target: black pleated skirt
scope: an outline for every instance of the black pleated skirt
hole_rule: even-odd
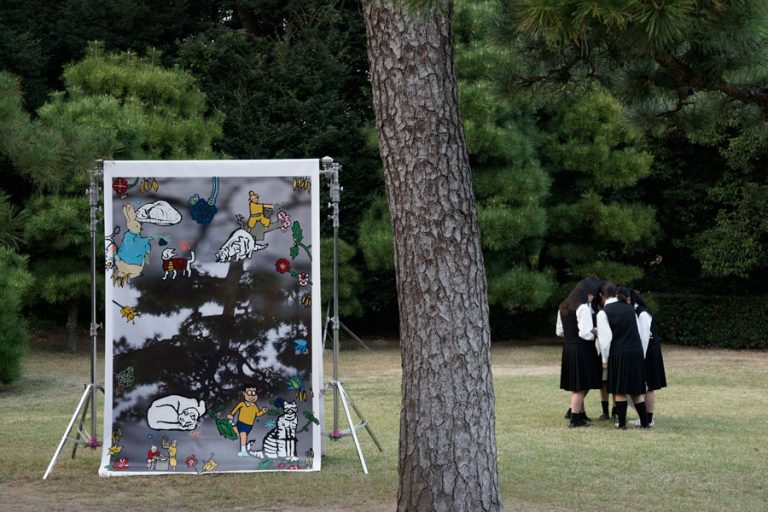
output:
[[[609,356],[607,389],[609,393],[627,394],[634,395],[644,394],[646,391],[646,377],[645,364],[642,347],[639,346],[610,352]]]
[[[663,388],[667,386],[665,370],[660,343],[656,342],[651,337],[646,354],[645,361],[645,367],[647,384],[648,390],[655,390]]]
[[[564,343],[562,355],[560,383],[560,388],[569,391],[578,391],[590,389],[599,389],[601,385],[601,376],[602,372],[601,361],[598,355],[593,341],[584,341],[577,343]]]

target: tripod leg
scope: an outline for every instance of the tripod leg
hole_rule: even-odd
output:
[[[345,325],[344,326],[343,322],[339,321],[340,326],[354,339],[360,344],[367,350],[370,351],[371,349],[357,336]]]
[[[79,427],[78,427],[72,452],[71,457],[73,459],[75,458],[80,439],[82,435],[89,406],[92,399],[92,393],[89,393],[83,408],[83,411],[80,420]]]
[[[365,428],[368,433],[381,453],[383,449],[369,425],[368,422],[361,412],[357,407],[354,402],[352,398],[343,390],[342,392],[354,411],[363,422]]]
[[[72,428],[76,421],[77,417],[90,394],[91,388],[94,384],[89,384],[86,388],[74,413],[66,429],[43,477],[44,481],[52,471],[55,464],[63,448],[64,444],[68,439],[68,436]]]
[[[356,432],[355,426],[353,422],[345,396],[347,396],[341,383],[337,381],[334,385],[338,387],[339,393],[349,426],[356,448],[363,470],[364,474],[368,475],[368,471]]]

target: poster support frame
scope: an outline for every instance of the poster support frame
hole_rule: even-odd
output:
[[[332,335],[332,380],[325,385],[324,389],[333,388],[333,429],[329,434],[330,439],[336,441],[347,435],[352,435],[363,472],[367,475],[368,471],[356,432],[358,428],[365,428],[381,453],[383,449],[369,425],[366,419],[355,405],[339,378],[338,364],[339,354],[339,330],[342,325],[339,316],[338,257],[338,233],[340,224],[339,213],[340,196],[343,189],[340,185],[339,176],[342,167],[339,163],[335,163],[331,157],[325,156],[321,160],[322,169],[319,173],[329,178],[330,203],[327,205],[332,209],[328,217],[332,220],[333,230],[333,265],[332,310],[333,316],[327,318],[326,325],[330,322]],[[343,406],[349,429],[340,430],[340,406]],[[348,404],[351,404],[360,421],[357,425],[353,421]],[[325,343],[325,331],[322,338]],[[352,332],[345,327],[346,332]]]
[[[96,405],[98,391],[104,392],[104,388],[96,382],[97,366],[98,332],[102,324],[98,323],[97,300],[97,252],[98,230],[102,208],[99,201],[99,195],[101,188],[99,184],[103,175],[103,160],[98,160],[95,167],[89,170],[90,184],[86,193],[89,198],[91,249],[91,320],[89,332],[91,343],[90,366],[91,374],[89,383],[85,385],[84,392],[44,474],[41,479],[45,480],[50,476],[66,442],[74,443],[71,458],[75,458],[78,446],[82,445],[92,449],[98,449],[103,443],[98,439]],[[74,438],[69,436],[79,414],[81,414],[80,422]],[[91,413],[90,430],[85,429],[89,408]]]

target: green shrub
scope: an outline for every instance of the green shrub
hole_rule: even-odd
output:
[[[651,310],[664,342],[693,346],[713,346],[736,349],[755,348],[768,348],[768,296],[720,296],[656,293],[648,297],[655,307]]]
[[[20,313],[22,307],[24,294],[32,282],[32,276],[27,271],[27,257],[18,255],[11,249],[0,246],[0,309],[0,384],[9,384],[19,379],[21,375],[21,359],[24,354],[27,343],[27,335],[26,328]]]

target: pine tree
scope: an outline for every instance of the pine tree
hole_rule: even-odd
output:
[[[495,401],[490,369],[490,333],[485,272],[469,162],[461,116],[453,61],[452,0],[442,0],[420,12],[410,10],[397,0],[367,0],[364,5],[376,126],[383,166],[395,248],[395,269],[398,293],[403,374],[399,460],[398,510],[501,511],[495,438]],[[468,483],[457,492],[458,482]]]
[[[38,112],[41,124],[63,142],[67,154],[73,155],[74,162],[62,171],[61,183],[44,187],[47,193],[30,198],[24,210],[29,220],[24,229],[31,258],[31,268],[38,278],[33,301],[65,306],[67,313],[68,349],[75,351],[77,318],[80,304],[88,298],[90,290],[90,243],[88,199],[83,193],[89,183],[88,169],[95,165],[97,159],[209,158],[213,156],[212,141],[222,133],[220,115],[206,116],[205,96],[197,89],[193,77],[178,69],[165,69],[158,65],[159,57],[155,52],[143,58],[129,52],[112,55],[106,54],[100,44],[92,44],[84,59],[67,67],[64,74],[65,91],[56,94]]]

